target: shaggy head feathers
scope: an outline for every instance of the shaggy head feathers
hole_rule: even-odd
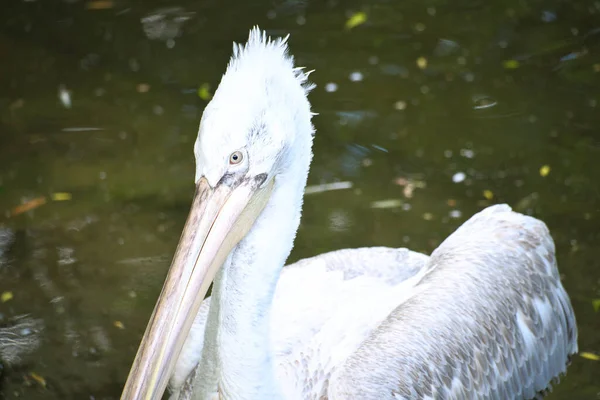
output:
[[[293,160],[294,147],[311,146],[313,129],[311,122],[312,115],[306,94],[315,86],[308,82],[308,73],[294,66],[293,57],[288,54],[287,38],[271,39],[256,26],[250,32],[246,45],[234,44],[232,57],[213,98],[204,111],[195,148],[197,164],[196,177],[206,176],[213,185],[227,170],[229,157],[232,152],[242,149],[249,155],[249,173],[277,173]]]

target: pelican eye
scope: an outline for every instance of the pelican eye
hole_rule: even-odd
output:
[[[243,153],[240,151],[235,151],[230,155],[229,162],[231,165],[235,165],[240,163],[243,159]]]

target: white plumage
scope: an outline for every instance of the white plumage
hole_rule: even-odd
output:
[[[507,205],[490,207],[474,216],[445,241],[430,257],[407,249],[369,248],[340,250],[305,259],[284,268],[274,298],[271,328],[280,381],[289,399],[531,399],[548,388],[553,380],[566,372],[569,356],[577,352],[575,319],[568,296],[561,285],[554,257],[554,244],[545,226],[541,221],[511,211]],[[193,378],[185,382],[200,358],[210,297],[202,305],[171,381],[172,399],[192,399]]]
[[[311,158],[312,132],[307,76],[294,66],[284,39],[272,41],[256,28],[245,47],[234,46],[234,55],[214,97],[204,113],[195,150],[197,163],[196,183],[217,189],[255,180],[263,187],[273,184],[267,203],[238,243],[234,244],[214,280],[213,296],[203,302],[172,371],[170,383],[173,399],[498,399],[532,399],[548,388],[551,382],[565,372],[569,357],[577,351],[577,332],[574,314],[556,267],[554,244],[544,222],[513,212],[506,204],[489,207],[467,221],[429,256],[403,249],[369,248],[342,250],[303,260],[280,270],[290,252],[299,222],[302,197]],[[191,211],[178,252],[186,252],[194,237],[195,213]],[[243,162],[231,164],[227,159],[235,150],[244,156]],[[183,262],[175,259],[172,269]]]

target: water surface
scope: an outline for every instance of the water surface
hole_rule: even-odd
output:
[[[310,78],[318,85],[311,95],[317,131],[310,186],[347,181],[345,189],[313,192],[306,197],[303,219],[290,261],[338,248],[379,245],[410,248],[429,253],[464,220],[487,205],[503,202],[547,222],[556,242],[560,270],[578,316],[580,350],[600,355],[600,313],[593,308],[600,295],[599,227],[600,223],[600,41],[598,1],[445,1],[195,1],[73,0],[69,1],[15,1],[5,4],[0,19],[0,289],[0,323],[8,325],[15,316],[28,315],[40,339],[38,345],[18,362],[1,370],[0,393],[6,399],[117,399],[176,246],[193,191],[193,143],[201,113],[224,70],[233,41],[244,41],[251,26],[259,24],[273,35],[291,34],[290,45],[298,64],[317,70]],[[600,362],[576,355],[562,382],[549,399],[600,399]],[[363,24],[346,30],[346,22],[353,17]]]

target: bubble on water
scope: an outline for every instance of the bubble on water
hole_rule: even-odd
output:
[[[458,172],[453,175],[452,180],[454,183],[458,183],[463,182],[466,178],[466,174],[463,172]]]
[[[398,110],[404,110],[406,109],[407,103],[404,101],[398,101],[394,104],[394,108]]]
[[[475,153],[474,152],[473,150],[469,149],[461,149],[460,152],[461,156],[471,159],[474,158]]]
[[[325,84],[325,91],[331,93],[337,91],[338,87],[338,86],[336,83],[332,82]]]
[[[362,81],[363,79],[363,75],[361,72],[357,71],[354,72],[353,72],[349,75],[349,79],[354,82]]]
[[[462,216],[462,212],[459,210],[452,210],[449,212],[449,216],[452,218],[456,219],[461,217]]]

